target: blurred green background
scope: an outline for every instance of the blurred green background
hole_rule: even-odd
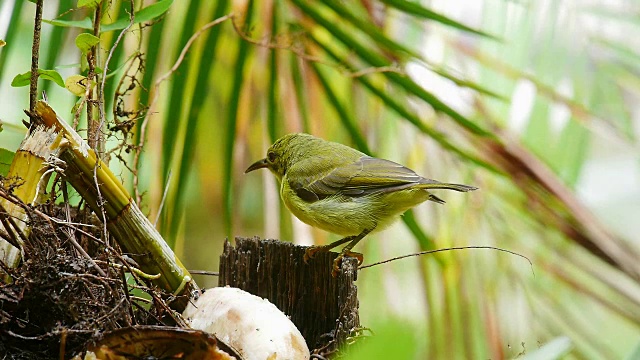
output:
[[[130,1],[104,1],[99,65],[112,53],[105,86],[107,148],[112,150],[109,164],[133,192],[133,153],[117,150],[124,136],[112,127],[130,121],[133,127],[126,143],[138,145],[143,127],[147,135],[138,170],[142,209],[154,220],[166,195],[157,226],[189,269],[216,270],[225,237],[258,236],[305,244],[326,243],[339,238],[299,223],[281,204],[275,179],[267,172],[242,174],[250,163],[264,156],[267,146],[284,133],[303,131],[399,162],[432,179],[478,186],[480,190],[469,194],[437,193],[447,205],[423,204],[386,231],[369,236],[356,247],[369,263],[422,250],[471,245],[489,245],[515,251],[532,259],[534,271],[524,259],[492,250],[465,250],[407,259],[361,271],[358,281],[362,324],[378,333],[351,357],[473,359],[530,358],[605,359],[640,358],[640,262],[638,256],[640,221],[639,111],[640,79],[640,5],[634,0],[604,0],[326,1],[286,0],[212,1],[134,1],[137,18],[114,50],[110,51],[124,26],[103,27],[119,20],[128,25]],[[21,122],[28,107],[28,87],[11,87],[15,75],[29,71],[35,4],[21,0],[4,0],[0,5],[0,74],[0,147],[15,152],[26,131]],[[65,79],[74,74],[86,74],[74,39],[85,30],[80,20],[94,17],[94,10],[69,0],[46,0],[43,18],[53,22],[43,23],[40,68],[56,70]],[[53,108],[69,122],[78,97],[51,81],[39,80]],[[198,34],[181,63],[169,74],[191,36]],[[204,25],[231,12],[235,17],[203,31]],[[215,286],[216,278],[197,276],[200,286]],[[87,130],[82,118],[78,128]]]

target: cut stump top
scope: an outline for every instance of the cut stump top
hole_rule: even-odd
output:
[[[219,286],[228,286],[240,288],[250,293],[267,299],[287,315],[300,331],[311,349],[318,349],[323,347],[330,352],[337,347],[342,347],[353,332],[360,327],[358,309],[357,288],[354,283],[357,276],[357,262],[355,258],[345,257],[342,262],[341,271],[335,279],[331,274],[332,264],[337,255],[333,252],[320,252],[306,264],[303,260],[306,247],[276,240],[262,240],[258,238],[237,238],[235,248],[226,240],[220,260],[220,269]]]

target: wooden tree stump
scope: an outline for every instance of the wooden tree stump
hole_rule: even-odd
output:
[[[227,240],[220,261],[220,269],[219,286],[233,286],[267,299],[289,316],[300,331],[311,349],[324,349],[323,353],[329,353],[345,344],[352,332],[360,327],[358,309],[357,288],[354,283],[357,276],[357,259],[345,257],[340,274],[334,279],[331,275],[332,264],[337,255],[333,252],[319,253],[305,265],[303,258],[306,248],[275,240],[262,240],[255,238],[236,238],[235,248]]]

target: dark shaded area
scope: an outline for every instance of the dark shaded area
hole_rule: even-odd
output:
[[[20,205],[29,215],[32,231],[22,246],[23,258],[17,269],[9,269],[0,262],[0,359],[59,359],[62,353],[66,359],[81,352],[103,332],[140,324],[155,325],[176,322],[164,299],[168,297],[137,276],[130,273],[131,264],[123,257],[116,245],[103,241],[102,228],[98,222],[90,220],[83,212],[68,214],[63,207],[46,205],[36,208]],[[7,273],[12,280],[6,278]]]
[[[359,323],[357,288],[354,283],[357,276],[357,262],[355,258],[345,257],[339,275],[335,278],[331,276],[332,264],[338,253],[328,252],[320,252],[305,265],[303,258],[307,247],[299,246],[275,240],[261,240],[257,238],[236,238],[235,248],[227,240],[220,262],[220,272],[219,285],[237,287],[253,294],[267,299],[287,315],[301,332],[313,354],[328,356],[334,354],[358,336],[362,330]]]
[[[90,350],[94,352],[99,359],[119,359],[123,357],[130,359],[173,359],[196,360],[222,360],[229,359],[229,354],[237,359],[242,359],[235,351],[220,341],[213,335],[203,331],[161,326],[134,326],[105,333],[99,341]]]

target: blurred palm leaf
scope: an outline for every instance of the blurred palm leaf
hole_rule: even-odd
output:
[[[405,319],[431,358],[489,358],[555,356],[568,351],[575,357],[620,357],[634,350],[640,322],[640,269],[637,246],[606,229],[574,193],[591,159],[589,152],[597,143],[614,142],[627,150],[638,150],[632,114],[640,92],[636,47],[593,27],[581,27],[564,14],[587,15],[618,29],[631,24],[637,36],[640,18],[614,16],[633,4],[622,0],[625,5],[583,8],[574,2],[540,2],[486,1],[467,4],[482,15],[473,17],[484,26],[470,26],[445,10],[420,2],[395,0],[346,2],[342,1],[265,0],[175,3],[163,19],[141,30],[146,62],[140,90],[128,106],[149,106],[155,81],[171,66],[187,41],[201,26],[232,11],[234,19],[205,31],[195,43],[167,86],[161,87],[140,176],[152,213],[157,211],[171,170],[173,174],[160,226],[167,241],[185,249],[187,265],[214,267],[222,235],[249,235],[259,231],[260,212],[269,212],[277,189],[266,182],[261,188],[258,177],[240,177],[247,163],[262,156],[267,145],[286,132],[305,131],[404,163],[436,179],[468,182],[481,187],[481,192],[465,198],[449,196],[446,208],[418,207],[403,218],[418,248],[489,244],[525,253],[534,261],[535,274],[510,257],[486,252],[451,253],[425,259],[409,270],[400,264],[361,273],[363,322],[375,314],[396,319],[406,316],[399,306],[415,299],[405,312],[417,309],[425,314]],[[389,232],[378,236],[395,239],[376,248],[374,239],[365,242],[367,259],[386,257],[390,247],[401,246],[404,236]],[[23,39],[11,29],[5,38],[9,44],[0,51],[0,74],[6,73],[12,44]],[[44,29],[58,46],[65,48],[70,28]],[[118,50],[110,68],[117,69],[132,51],[131,44]],[[413,291],[413,295],[395,299],[389,285],[403,282],[402,291]],[[12,7],[10,29],[19,27],[21,6]],[[617,329],[605,340],[588,327]],[[373,310],[382,295],[381,282],[388,300],[382,310]],[[292,233],[287,217],[282,220],[282,234]],[[299,241],[306,233],[293,223],[293,233]],[[49,61],[61,66],[60,61],[50,50]],[[534,354],[537,344],[550,342]],[[69,3],[59,2],[61,14]],[[322,242],[324,234],[312,233]],[[579,312],[593,316],[579,319]],[[74,20],[84,17],[77,11]]]

